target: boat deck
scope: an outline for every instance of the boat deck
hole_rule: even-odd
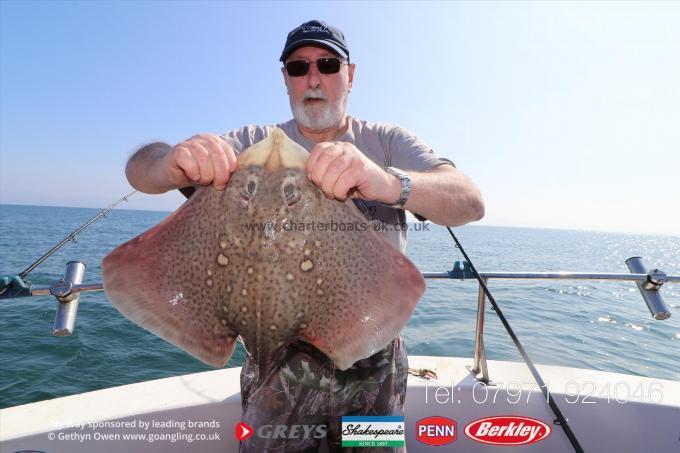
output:
[[[111,388],[9,408],[0,411],[0,453],[28,450],[54,453],[93,452],[227,452],[239,450],[233,431],[241,416],[239,377],[240,367],[174,377]],[[680,452],[680,382],[573,368],[539,365],[538,369],[585,451],[602,452]],[[539,419],[553,428],[548,437],[530,446],[505,446],[505,452],[531,448],[536,451],[563,452],[573,451],[560,427],[553,424],[553,415],[523,362],[488,361],[492,386],[479,383],[469,372],[470,358],[412,356],[408,359],[412,368],[426,368],[438,374],[436,380],[409,376],[405,420],[408,451],[436,451],[436,447],[427,446],[416,439],[415,426],[417,421],[429,416],[447,417],[457,422],[457,438],[449,447],[472,452],[498,452],[498,446],[475,441],[465,434],[465,426],[474,420],[497,415],[523,416]]]

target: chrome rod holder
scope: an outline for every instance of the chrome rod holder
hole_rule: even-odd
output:
[[[628,258],[625,262],[629,269],[632,273],[647,274],[647,281],[637,281],[636,284],[653,318],[657,320],[663,320],[669,318],[671,314],[662,297],[659,291],[661,287],[668,279],[667,275],[662,270],[655,269],[649,272],[641,257],[636,257]]]
[[[72,291],[73,286],[82,283],[85,269],[85,264],[77,261],[71,261],[66,264],[66,271],[63,279],[50,288],[50,293],[57,298],[57,309],[53,329],[53,336],[68,336],[72,335],[74,329],[80,294]]]

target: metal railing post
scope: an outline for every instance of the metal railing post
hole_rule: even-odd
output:
[[[478,305],[475,340],[474,361],[471,371],[477,376],[481,370],[482,377],[478,379],[485,383],[489,383],[489,377],[484,346],[483,339],[485,308],[486,295],[481,285],[478,285]],[[481,278],[485,285],[487,284],[489,278]]]

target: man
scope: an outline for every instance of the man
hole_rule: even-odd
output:
[[[482,197],[475,185],[448,160],[437,157],[425,143],[400,127],[358,120],[347,115],[347,101],[354,79],[355,65],[350,62],[349,50],[341,31],[320,21],[312,20],[289,32],[280,60],[284,63],[282,72],[294,119],[277,125],[292,139],[310,151],[306,167],[307,175],[330,199],[345,200],[351,196],[367,216],[395,226],[405,224],[405,209],[439,224],[455,226],[481,219],[484,211]],[[368,358],[359,361],[346,371],[337,370],[329,359],[309,344],[298,342],[286,347],[264,376],[258,376],[256,365],[247,360],[241,375],[243,420],[252,426],[287,426],[286,436],[253,436],[241,444],[241,451],[316,451],[321,437],[326,437],[331,451],[340,450],[340,419],[342,415],[403,415],[408,364],[401,338],[397,337],[383,350]],[[153,143],[139,150],[128,162],[126,174],[132,186],[145,193],[159,193],[179,188],[189,197],[194,185],[212,185],[222,191],[237,168],[236,154],[267,136],[272,127],[247,126],[222,135],[199,134],[172,147],[163,143]],[[390,228],[386,238],[401,251],[405,250],[406,232],[401,228]]]

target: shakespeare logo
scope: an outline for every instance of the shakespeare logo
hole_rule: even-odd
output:
[[[342,416],[342,447],[402,447],[405,445],[404,426],[404,416]]]

